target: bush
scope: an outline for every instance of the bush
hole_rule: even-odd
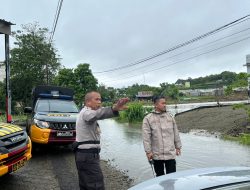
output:
[[[146,114],[152,111],[154,109],[151,107],[143,107],[143,105],[142,103],[134,102],[135,103],[130,103],[127,110],[120,112],[120,114],[118,120],[122,121],[135,122],[141,122]]]
[[[105,107],[112,106],[114,104],[111,102],[102,102],[102,106]]]
[[[246,145],[250,145],[250,134],[241,134],[240,137],[240,141],[241,143]]]

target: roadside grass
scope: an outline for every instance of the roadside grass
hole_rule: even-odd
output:
[[[12,120],[14,123],[17,122],[25,122],[27,117],[26,115],[22,115],[18,114],[19,115],[12,115]],[[6,122],[6,115],[0,115],[0,122]]]

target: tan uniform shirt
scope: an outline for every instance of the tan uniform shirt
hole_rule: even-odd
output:
[[[174,119],[169,113],[165,112],[163,113],[153,112],[149,114],[144,118],[142,127],[143,141],[145,152],[152,152],[153,154],[153,159],[158,160],[164,160],[175,159],[176,157],[176,148],[181,148],[181,141],[179,135],[179,134],[176,123]]]
[[[100,139],[100,135],[101,131],[99,126],[96,120],[100,120],[113,117],[118,115],[118,112],[114,112],[111,108],[112,107],[106,107],[100,108],[97,110],[92,110],[91,108],[85,107],[80,111],[80,112],[77,118],[76,125],[76,140],[77,142],[90,141],[99,141]],[[79,149],[100,148],[100,144],[83,144],[78,146]]]

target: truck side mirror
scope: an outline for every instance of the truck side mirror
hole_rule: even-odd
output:
[[[24,109],[24,113],[32,113],[32,108],[30,107],[25,107]]]

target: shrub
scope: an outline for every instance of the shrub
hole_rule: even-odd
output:
[[[125,116],[128,120],[130,122],[141,121],[143,119],[144,115],[145,112],[142,104],[140,103],[132,103],[130,104],[129,104],[128,108],[125,112]]]

